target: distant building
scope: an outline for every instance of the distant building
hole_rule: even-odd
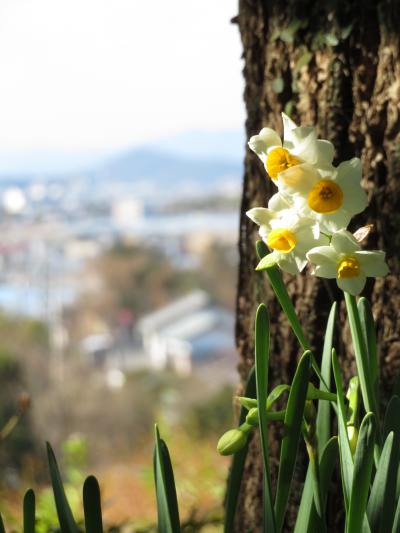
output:
[[[235,352],[234,341],[234,318],[232,313],[220,307],[213,304],[209,296],[201,291],[196,291],[154,312],[149,314],[140,320],[136,326],[136,330],[142,338],[143,348],[149,359],[151,369],[161,369],[171,368],[183,375],[189,375],[196,366],[200,366],[207,361],[214,361],[228,358],[231,360]]]

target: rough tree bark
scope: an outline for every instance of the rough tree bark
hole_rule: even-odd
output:
[[[265,125],[281,130],[280,112],[285,111],[296,121],[304,125],[317,125],[320,136],[331,140],[335,145],[337,162],[358,155],[363,161],[363,183],[370,196],[370,204],[366,212],[356,218],[353,226],[371,222],[376,227],[366,243],[369,249],[378,248],[386,250],[391,274],[384,279],[369,281],[364,294],[371,299],[378,326],[378,337],[380,345],[381,385],[387,397],[398,371],[400,346],[400,294],[399,277],[400,221],[400,45],[399,40],[400,2],[385,0],[344,1],[340,0],[317,2],[310,0],[239,0],[239,15],[233,20],[238,23],[243,45],[247,137],[256,134]],[[263,274],[253,272],[257,262],[254,247],[258,229],[244,214],[252,206],[265,206],[275,189],[255,154],[247,150],[246,157],[240,227],[240,262],[237,307],[237,343],[241,360],[239,371],[243,383],[253,362],[253,320],[257,303],[266,302],[271,316],[271,386],[291,379],[300,352],[299,348]],[[284,277],[316,354],[320,354],[321,334],[333,299],[341,300],[341,296],[335,285],[308,276]],[[261,471],[258,438],[253,438],[250,446],[236,521],[235,532],[260,532],[262,508],[261,503]],[[337,335],[336,344],[339,350],[344,375],[348,378],[355,372],[351,348],[348,342],[348,330],[345,326]],[[285,531],[292,531],[295,515],[295,505],[303,477],[300,467],[292,496],[292,504],[285,526]],[[271,443],[272,453],[276,460],[279,444],[279,429],[272,426]],[[330,531],[340,531],[338,509],[332,509]],[[344,324],[343,301],[340,307],[341,329]],[[277,471],[275,460],[272,475],[273,481]]]

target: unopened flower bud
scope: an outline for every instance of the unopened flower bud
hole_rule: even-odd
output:
[[[230,455],[235,453],[241,450],[245,445],[247,441],[247,436],[245,432],[237,428],[228,431],[221,436],[217,445],[217,451],[222,455]]]
[[[259,417],[258,408],[255,407],[250,409],[246,417],[246,423],[252,426],[257,426],[259,423]]]
[[[355,454],[358,438],[358,430],[356,426],[352,425],[348,425],[347,428],[347,433],[349,441],[351,452],[353,456]]]

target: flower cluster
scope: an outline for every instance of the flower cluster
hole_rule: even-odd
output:
[[[351,218],[365,209],[368,203],[366,194],[361,185],[362,172],[360,159],[356,158],[343,162],[336,167],[332,164],[334,152],[333,143],[317,138],[314,127],[298,127],[287,115],[282,114],[284,130],[283,142],[278,134],[270,128],[263,128],[258,135],[251,137],[249,145],[262,161],[269,176],[279,189],[269,200],[268,208],[257,207],[247,211],[247,216],[258,225],[261,238],[273,252],[268,257],[269,264],[276,263],[283,270],[292,274],[300,273],[309,261],[313,267],[315,275],[327,278],[336,278],[339,288],[356,296],[362,291],[367,277],[385,276],[388,271],[383,251],[362,251],[359,243],[361,239],[346,230]]]

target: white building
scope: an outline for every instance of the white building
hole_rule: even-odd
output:
[[[201,291],[196,291],[144,317],[137,325],[137,331],[142,339],[144,351],[149,358],[151,368],[161,370],[169,367],[184,375],[190,374],[195,365],[200,365],[208,360],[216,360],[235,353],[234,340],[234,319],[233,314],[213,304],[209,296]]]

